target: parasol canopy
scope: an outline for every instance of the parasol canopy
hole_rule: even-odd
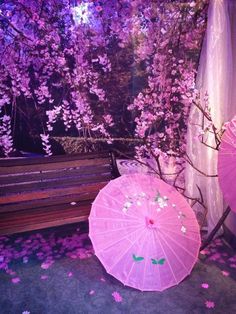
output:
[[[199,227],[194,213],[184,198],[171,186],[153,176],[145,174],[131,174],[122,176],[109,182],[99,193],[92,206],[89,221],[90,237],[96,254],[104,266],[107,272],[119,280],[125,285],[144,291],[161,291],[179,283],[190,273],[197,259],[200,246],[200,238]]]
[[[219,152],[218,161],[218,171],[219,183],[223,193],[225,200],[233,211],[236,212],[236,180],[235,182],[236,174],[236,115],[227,126],[225,133],[223,134]]]

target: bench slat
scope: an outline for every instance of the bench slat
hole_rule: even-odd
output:
[[[95,190],[97,191],[92,191],[78,194],[64,195],[43,199],[37,199],[29,201],[24,201],[16,203],[12,203],[4,205],[1,205],[0,210],[0,214],[5,212],[9,213],[10,212],[20,211],[29,209],[30,210],[33,208],[40,208],[45,207],[51,205],[56,205],[60,206],[62,204],[66,204],[72,208],[72,207],[76,205],[71,204],[71,202],[78,204],[82,201],[90,201],[92,202],[96,197],[99,191],[100,190]]]
[[[36,191],[12,195],[5,195],[1,197],[0,198],[0,204],[17,203],[17,202],[28,201],[36,199],[44,199],[61,195],[65,195],[78,194],[82,193],[98,191],[104,187],[108,182],[109,181],[101,181],[103,182],[92,183],[87,185],[68,187],[65,188],[51,189],[43,191],[39,191],[35,192]]]
[[[0,218],[1,223],[0,226],[0,235],[5,235],[20,232],[28,231],[57,226],[65,224],[78,222],[86,220],[88,218],[91,206],[82,206],[79,210],[74,210],[64,208],[61,212],[58,208],[51,210],[52,215],[50,215],[49,210],[46,214],[39,216],[34,213],[31,217],[27,218],[28,212],[25,216],[21,216],[21,221],[14,222],[14,217],[12,217],[12,220],[3,220]]]
[[[65,178],[61,177],[56,180],[37,182],[32,182],[21,184],[17,184],[9,186],[5,186],[1,187],[0,191],[0,195],[9,195],[23,192],[34,191],[41,191],[41,190],[61,188],[70,186],[74,186],[78,185],[87,184],[103,181],[108,181],[112,178],[110,173],[106,173],[104,174],[99,174],[82,176],[75,178]]]
[[[47,220],[53,219],[53,216],[58,215],[62,217],[66,217],[69,212],[76,214],[74,215],[79,214],[80,208],[89,207],[91,208],[91,205],[92,201],[84,201],[72,207],[68,204],[53,205],[47,206],[40,208],[33,208],[29,211],[30,210],[23,210],[19,212],[12,212],[10,216],[8,213],[1,213],[0,216],[0,228],[3,224],[10,223],[12,224],[10,225],[16,225],[22,222],[22,218],[26,223],[28,221],[40,219]]]
[[[104,158],[110,158],[111,154],[110,152],[106,151],[105,152],[95,153],[72,154],[70,155],[58,155],[47,157],[49,156],[31,157],[14,158],[4,159],[6,158],[0,159],[0,166],[8,167],[17,166],[40,164],[51,163],[58,163],[70,161],[85,160],[93,159],[94,160]]]
[[[112,164],[110,158],[98,158],[100,159],[77,160],[69,161],[57,162],[59,163],[53,162],[48,163],[40,164],[28,164],[24,165],[8,166],[0,166],[0,172],[2,175],[5,174],[17,174],[29,172],[44,171],[52,170],[56,170],[86,166],[91,166],[108,165]]]
[[[42,223],[40,222],[36,222],[32,224],[28,225],[22,225],[22,224],[16,227],[6,226],[5,228],[1,228],[0,231],[0,236],[11,235],[17,233],[25,232],[42,229],[46,228],[55,227],[63,225],[81,222],[87,220],[89,213],[90,210],[88,210],[84,213],[82,212],[81,211],[79,215],[71,218],[63,218],[61,219],[56,216],[52,221]]]
[[[111,166],[109,165],[100,165],[102,166],[85,167],[73,168],[54,170],[51,171],[37,172],[34,173],[30,172],[24,174],[0,175],[0,191],[1,189],[1,185],[10,184],[15,184],[23,182],[40,181],[50,179],[57,179],[61,177],[66,178],[75,177],[79,178],[77,177],[81,175],[91,174],[91,173],[95,174],[111,172]]]

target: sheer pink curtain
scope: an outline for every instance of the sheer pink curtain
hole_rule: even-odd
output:
[[[201,55],[197,79],[197,86],[201,95],[201,102],[203,102],[206,91],[209,96],[209,105],[215,126],[219,127],[225,122],[231,119],[236,113],[236,82],[235,77],[236,67],[236,0],[211,0],[208,13],[208,24]],[[223,199],[219,186],[217,178],[208,178],[200,174],[191,167],[187,166],[185,174],[187,192],[189,196],[195,197],[199,196],[197,185],[202,190],[205,203],[208,209],[207,221],[208,233],[212,230],[222,214],[224,208]],[[190,116],[189,122],[187,144],[187,152],[190,157],[196,166],[204,172],[211,175],[217,174],[217,152],[211,149],[206,147],[196,140],[196,136],[198,133],[198,129],[197,125],[201,124],[202,116],[199,110],[193,106]],[[208,145],[214,144],[214,139],[213,136],[208,139]],[[195,205],[195,211],[201,211],[202,209],[199,205]]]

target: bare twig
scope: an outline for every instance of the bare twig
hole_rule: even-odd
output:
[[[32,41],[33,41],[32,39],[28,37],[21,31],[12,23],[11,23],[7,17],[5,17],[1,12],[0,14],[0,18],[1,16],[4,20],[5,21],[7,22],[10,27],[22,37],[27,40]]]
[[[188,158],[185,158],[185,155],[183,158],[187,161],[185,162],[188,162],[193,168],[204,176],[209,177],[218,177],[218,176],[217,174],[213,175],[206,174],[206,173],[199,169],[195,166],[190,158],[187,153],[185,154],[186,156]]]

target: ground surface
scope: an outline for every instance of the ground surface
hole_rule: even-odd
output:
[[[190,276],[185,279],[182,283],[163,292],[142,292],[123,286],[119,281],[108,275],[94,254],[86,230],[86,225],[75,225],[68,228],[60,228],[0,238],[0,314],[39,314],[116,313],[157,313],[166,314],[213,313],[232,314],[236,313],[236,253],[222,241],[218,239],[200,255],[200,258]]]

